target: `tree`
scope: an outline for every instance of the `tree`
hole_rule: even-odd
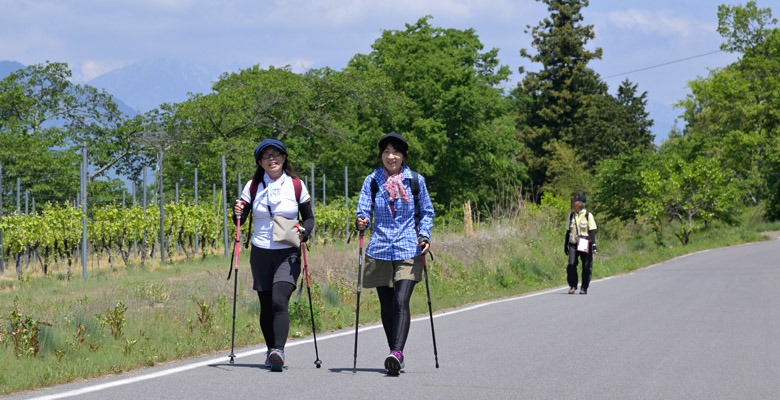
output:
[[[562,142],[554,141],[548,144],[550,151],[548,170],[548,175],[550,179],[541,189],[546,193],[550,193],[562,198],[572,198],[575,194],[582,193],[586,194],[592,192],[592,179],[588,169],[583,167],[584,163],[580,154],[572,147]]]
[[[646,197],[641,171],[653,168],[651,163],[656,154],[643,152],[639,149],[635,149],[618,155],[612,158],[601,161],[596,168],[594,202],[598,204],[600,212],[604,213],[607,217],[616,218],[623,221],[635,220],[639,208],[637,202],[639,198]]]
[[[525,167],[516,160],[520,150],[510,120],[501,118],[508,112],[508,103],[498,85],[507,80],[510,72],[508,67],[499,65],[497,48],[482,52],[483,46],[474,30],[445,29],[431,26],[429,15],[401,30],[387,30],[372,46],[372,52],[366,55],[358,54],[350,62],[348,68],[363,71],[379,70],[390,80],[392,88],[407,99],[405,114],[383,126],[368,138],[372,149],[383,133],[394,130],[406,136],[409,142],[412,167],[426,176],[429,189],[434,195],[434,201],[444,205],[469,199],[485,202],[494,200],[495,186],[499,182],[509,186],[518,185],[525,177]]]
[[[592,60],[601,58],[602,52],[601,47],[591,51],[586,49],[587,42],[595,37],[592,25],[582,25],[581,9],[588,6],[588,0],[539,0],[548,5],[550,16],[531,29],[532,45],[538,52],[532,56],[526,49],[521,49],[521,56],[542,65],[541,71],[525,73],[525,68],[519,68],[519,72],[526,75],[515,90],[530,97],[532,101],[529,112],[519,114],[518,124],[521,140],[525,147],[522,159],[529,165],[532,184],[539,187],[548,181],[547,166],[552,149],[547,144],[556,140],[571,145],[575,144],[578,128],[586,114],[581,111],[591,95],[604,95],[608,88],[587,65]]]
[[[745,202],[756,204],[775,195],[768,184],[765,170],[767,161],[777,150],[777,139],[780,134],[780,29],[770,29],[766,25],[776,23],[769,9],[757,9],[754,2],[748,2],[747,6],[719,7],[719,31],[727,41],[722,47],[726,50],[744,52],[743,58],[724,68],[712,71],[709,76],[688,83],[692,93],[678,105],[685,109],[684,119],[688,122],[684,132],[686,146],[693,156],[717,157],[723,161],[723,165],[735,179]]]
[[[638,206],[638,213],[646,216],[651,220],[664,220],[680,223],[675,233],[683,245],[687,245],[693,232],[716,220],[732,223],[739,208],[739,198],[737,189],[728,173],[720,167],[720,161],[716,158],[698,157],[691,161],[686,161],[679,157],[670,156],[664,158],[657,168],[649,169],[641,172],[645,195],[634,200]]]
[[[96,168],[90,179],[94,179],[127,154],[134,146],[127,136],[121,135],[122,116],[110,95],[87,85],[73,85],[69,79],[72,74],[65,63],[48,63],[33,65],[14,72],[0,82],[0,160],[6,174],[20,176],[24,189],[58,200],[73,198],[79,186],[78,179],[80,156],[77,151],[85,141],[88,145],[90,165]]]
[[[736,6],[720,5],[718,8],[718,33],[726,39],[726,42],[721,45],[721,50],[732,52],[739,52],[744,53],[750,50],[758,47],[765,42],[771,31],[765,26],[777,23],[776,19],[772,18],[771,9],[768,8],[762,9],[757,8],[755,1],[748,1],[745,6]]]
[[[328,68],[310,70],[303,74],[296,74],[287,67],[262,69],[258,65],[238,72],[224,75],[214,84],[213,93],[194,95],[160,118],[165,131],[173,138],[173,146],[166,151],[166,177],[188,182],[192,179],[194,168],[199,168],[200,180],[218,182],[221,174],[221,156],[225,154],[228,177],[233,177],[240,171],[244,180],[248,180],[255,170],[252,150],[261,140],[269,137],[284,140],[293,166],[305,173],[311,163],[317,164],[318,172],[326,173],[330,176],[341,176],[345,164],[352,171],[358,166],[371,162],[376,153],[363,144],[372,132],[381,132],[380,126],[402,114],[401,99],[392,89],[384,76],[374,72],[349,69],[335,71]],[[361,182],[352,180],[355,191]]]

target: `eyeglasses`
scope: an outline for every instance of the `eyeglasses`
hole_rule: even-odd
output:
[[[278,152],[270,152],[264,153],[261,155],[261,159],[266,160],[272,157],[275,158],[277,158],[283,154],[283,153],[276,151]]]

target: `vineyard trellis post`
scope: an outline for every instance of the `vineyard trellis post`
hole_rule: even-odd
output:
[[[17,176],[16,185],[16,214],[20,213],[21,207],[20,209],[21,199],[21,194],[20,196],[21,190],[21,181],[20,177]]]
[[[315,215],[315,202],[314,183],[315,185],[314,178],[314,165],[315,164],[311,163],[310,172],[311,177],[310,186],[310,193],[312,210],[312,214]],[[311,234],[312,240],[313,242],[316,237],[316,224],[314,228],[313,227]]]
[[[198,168],[194,168],[194,204],[197,209],[198,203]],[[195,233],[195,244],[194,253],[196,254],[198,253],[199,241],[199,236],[197,230]]]
[[[136,200],[137,186],[135,181],[133,181],[132,186],[132,206],[134,207],[137,205]],[[136,238],[137,232],[134,228],[133,237],[133,254],[134,258],[138,258],[137,247],[137,240]]]
[[[227,258],[228,254],[228,248],[227,219],[226,212],[227,208],[226,187],[226,166],[225,157],[223,154],[221,157],[222,177],[222,198],[221,205],[223,217],[223,236],[224,254]]]
[[[165,243],[164,220],[164,204],[163,181],[163,174],[162,170],[163,164],[162,144],[158,148],[157,159],[158,157],[158,189],[157,189],[159,201],[159,209],[160,231],[160,236],[159,240],[160,244],[159,251],[160,249],[161,263],[165,264]]]
[[[4,251],[3,232],[1,227],[0,229],[0,276],[4,275],[4,258],[5,254]],[[4,217],[3,201],[3,197],[2,174],[2,165],[0,162],[0,220]]]
[[[143,266],[145,261],[147,248],[147,235],[145,222],[147,206],[147,167],[144,165],[142,177],[143,181],[142,183],[143,187],[143,203],[142,207],[144,219],[144,227],[143,229],[144,233],[142,241],[142,245],[141,252],[142,252],[141,259],[141,265]]]
[[[82,144],[82,152],[81,181],[80,179],[81,187],[81,205],[83,213],[82,220],[82,235],[81,252],[82,274],[83,278],[87,279],[87,170],[88,166],[87,161],[87,151],[86,140]]]
[[[178,207],[179,203],[179,184],[177,181],[175,184],[175,203]],[[173,231],[171,240],[173,240],[175,244],[175,249],[177,255],[179,251],[179,242],[178,240],[174,238],[175,233]]]
[[[344,174],[345,202],[345,206],[348,212],[349,205],[348,184],[348,166],[344,166]],[[345,219],[346,226],[345,224],[345,239],[349,239],[349,229],[350,225],[349,216],[349,212]]]
[[[29,217],[29,190],[25,190],[25,215]],[[30,247],[29,244],[26,248],[25,253],[25,268],[29,268],[30,254]]]

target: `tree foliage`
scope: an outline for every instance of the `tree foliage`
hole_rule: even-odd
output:
[[[716,220],[732,222],[739,205],[737,189],[728,173],[721,168],[719,159],[699,157],[689,161],[672,156],[667,158],[657,167],[640,172],[644,190],[642,196],[634,200],[638,207],[638,213],[647,217],[651,220],[665,220],[678,223],[675,234],[684,246],[688,244],[691,233]]]
[[[590,96],[606,94],[606,85],[599,81],[598,76],[588,65],[591,60],[600,59],[602,55],[601,47],[591,51],[586,49],[587,43],[595,37],[592,25],[583,25],[582,8],[589,6],[589,1],[539,0],[547,5],[551,15],[532,28],[527,26],[533,38],[532,45],[537,51],[533,56],[525,49],[521,49],[521,56],[543,66],[539,72],[527,72],[521,67],[519,71],[524,77],[516,90],[532,99],[529,111],[519,115],[518,126],[520,130],[520,138],[525,147],[523,159],[529,167],[532,182],[539,187],[547,181],[547,166],[552,149],[549,144],[558,140],[573,146],[577,133],[577,129],[585,115],[582,111]]]
[[[509,67],[500,65],[497,57],[498,49],[483,51],[483,46],[474,30],[445,29],[431,26],[429,15],[401,30],[384,31],[372,46],[373,51],[366,55],[355,55],[348,68],[364,71],[380,70],[388,78],[393,88],[407,100],[405,112],[378,131],[373,132],[369,139],[372,150],[383,133],[394,129],[406,136],[410,146],[411,166],[426,176],[429,188],[438,203],[448,204],[467,199],[492,201],[496,182],[517,186],[525,176],[525,167],[516,160],[521,147],[514,136],[514,127],[511,120],[503,118],[507,111],[507,104],[498,85],[508,79]]]

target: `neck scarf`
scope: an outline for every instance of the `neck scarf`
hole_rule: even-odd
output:
[[[257,201],[264,207],[271,206],[273,209],[275,205],[280,203],[282,195],[282,189],[287,177],[286,173],[283,173],[277,180],[273,180],[265,173],[263,179],[264,177],[265,188],[257,193],[256,196]]]
[[[409,200],[407,192],[403,182],[403,173],[401,172],[395,175],[389,176],[387,170],[384,170],[384,174],[386,181],[383,186],[387,191],[388,195],[391,200],[402,199],[407,203],[409,203]]]

